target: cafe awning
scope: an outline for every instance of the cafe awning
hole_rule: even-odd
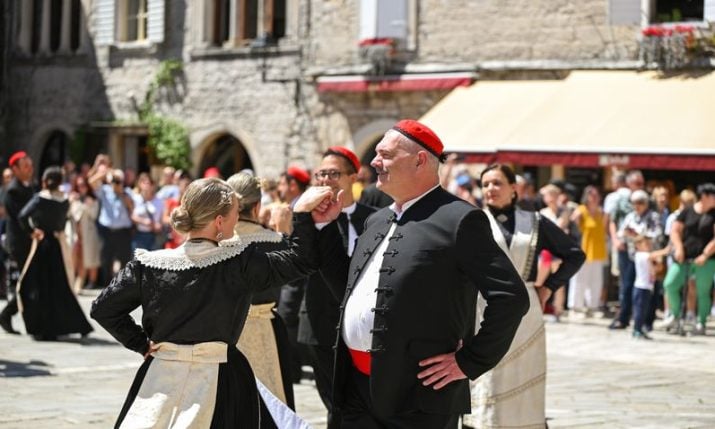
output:
[[[611,165],[646,169],[715,170],[715,73],[683,74],[665,77],[655,72],[613,71],[575,71],[562,80],[480,81],[468,87],[456,88],[420,119],[434,129],[444,142],[446,151],[460,153],[475,162],[511,162],[524,165],[547,165],[560,164],[577,167],[595,167]]]

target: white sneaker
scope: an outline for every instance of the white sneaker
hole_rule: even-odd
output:
[[[669,330],[673,328],[677,325],[677,321],[676,317],[671,314],[670,314],[662,321],[661,326],[662,329]]]
[[[695,335],[705,335],[706,333],[706,328],[704,324],[699,322],[695,325],[694,331],[693,329],[692,334]]]

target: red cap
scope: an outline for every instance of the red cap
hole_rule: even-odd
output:
[[[420,145],[436,156],[440,161],[444,161],[445,157],[443,153],[444,146],[438,136],[429,128],[423,124],[417,121],[409,119],[399,121],[392,129],[399,132],[411,140]]]
[[[291,166],[286,170],[286,174],[301,183],[305,185],[310,184],[310,175],[307,171],[295,166]]]
[[[203,178],[220,178],[221,176],[220,170],[216,167],[210,167],[206,169],[204,173]]]
[[[15,152],[9,159],[8,164],[11,167],[15,166],[20,160],[27,157],[28,156],[26,152],[24,151],[17,151],[19,152]]]
[[[339,146],[332,146],[327,149],[323,156],[333,155],[340,156],[348,160],[353,166],[357,173],[360,169],[360,162],[357,156],[352,151],[345,147]]]

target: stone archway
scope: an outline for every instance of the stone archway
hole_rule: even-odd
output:
[[[200,178],[209,167],[217,167],[224,179],[244,169],[254,169],[253,163],[245,147],[241,141],[230,133],[224,133],[208,139],[204,146],[198,168],[197,174]]]
[[[387,130],[391,128],[397,120],[389,118],[387,119],[375,120],[363,126],[354,133],[352,137],[356,151],[362,165],[370,165],[370,163],[375,156],[375,148],[382,138]],[[370,168],[372,177],[371,181],[375,179],[374,169]]]
[[[69,144],[70,140],[65,132],[58,130],[52,130],[49,134],[43,146],[40,158],[39,167],[37,171],[38,175],[41,176],[43,171],[48,167],[53,165],[62,166],[69,158]]]

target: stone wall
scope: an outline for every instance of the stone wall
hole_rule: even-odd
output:
[[[24,58],[10,54],[7,134],[8,147],[24,147],[39,158],[48,131],[60,129],[71,135],[76,129],[93,121],[136,121],[136,105],[140,103],[162,60],[181,59],[185,65],[177,90],[161,94],[158,110],[185,123],[189,127],[194,161],[199,160],[207,142],[223,133],[230,133],[244,144],[259,175],[277,175],[292,161],[308,167],[316,165],[320,153],[331,144],[351,145],[361,156],[369,152],[376,131],[389,121],[407,117],[419,118],[449,91],[342,94],[318,94],[311,76],[303,75],[307,68],[353,66],[360,62],[357,56],[358,0],[297,0],[297,37],[268,52],[256,52],[243,48],[217,54],[203,51],[195,44],[196,32],[193,6],[198,0],[166,1],[167,13],[165,43],[148,48],[97,47],[90,43],[80,55]],[[625,60],[634,58],[636,28],[607,26],[607,0],[415,0],[419,6],[414,63],[453,64],[473,64],[476,70],[483,61],[542,60]],[[88,41],[97,30],[88,0],[83,0],[88,12]],[[498,78],[505,75],[497,73],[488,76]]]
[[[447,63],[468,62],[473,63],[496,60],[635,60],[637,26],[609,26],[608,21],[608,0],[418,0],[417,53],[416,62],[430,62]],[[359,0],[326,0],[313,4],[313,36],[317,41],[315,47],[315,65],[330,66],[350,64],[357,62],[357,51]]]

